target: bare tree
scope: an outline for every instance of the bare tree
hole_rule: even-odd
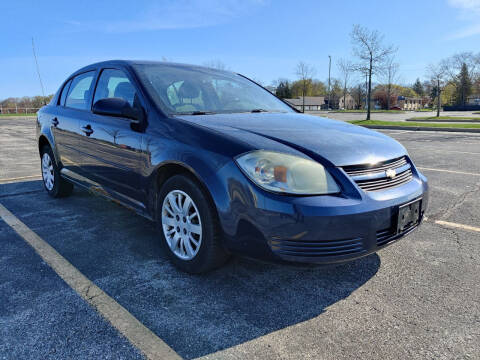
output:
[[[441,94],[443,85],[444,87],[445,81],[446,69],[444,65],[441,64],[437,65],[430,64],[427,68],[427,71],[432,83],[433,83],[436,88],[437,104],[437,117],[441,116],[440,115],[441,101]]]
[[[386,59],[397,50],[392,46],[383,46],[383,36],[378,31],[374,30],[372,31],[359,25],[354,25],[351,35],[353,46],[353,53],[360,61],[355,68],[363,73],[368,72],[367,105],[367,115],[366,120],[370,120],[371,104],[371,94],[372,74],[376,73]]]
[[[455,79],[462,68],[463,64],[466,64],[468,72],[473,78],[477,77],[479,75],[480,67],[480,54],[475,54],[471,52],[462,52],[453,55],[441,61],[440,65],[444,70],[445,75],[452,79]]]
[[[354,69],[352,63],[344,59],[340,59],[337,61],[337,65],[339,69],[341,76],[343,88],[343,102],[345,109],[346,107],[346,95],[348,91],[348,86],[351,74],[353,70]]]
[[[315,72],[315,70],[312,66],[301,61],[297,64],[296,70],[296,74],[299,78],[302,84],[302,100],[303,98],[302,107],[302,112],[304,112],[305,108],[305,99],[307,87],[307,83],[310,79],[311,82],[313,76]]]
[[[385,61],[381,71],[381,75],[382,75],[385,88],[386,98],[386,102],[387,110],[391,109],[390,108],[390,101],[392,94],[392,85],[398,81],[398,74],[399,64],[394,62],[393,56],[391,56]]]
[[[204,66],[220,70],[228,70],[228,67],[221,61],[217,59],[218,60],[212,60],[208,61],[203,64]]]

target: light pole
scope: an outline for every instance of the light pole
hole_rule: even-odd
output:
[[[328,55],[329,59],[329,70],[328,87],[328,105],[327,109],[328,111],[331,107],[330,100],[331,102],[331,76],[330,78],[331,72],[331,57],[332,56]]]

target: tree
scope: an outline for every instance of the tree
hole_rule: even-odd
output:
[[[329,106],[333,109],[335,109],[339,107],[339,101],[343,94],[344,89],[343,88],[342,83],[339,79],[333,78],[331,80],[330,102]]]
[[[444,71],[446,76],[451,79],[455,79],[462,69],[465,65],[471,78],[475,78],[479,75],[480,65],[480,54],[475,54],[472,52],[462,52],[453,55],[448,58],[442,60],[441,65]]]
[[[412,87],[412,88],[418,96],[423,97],[424,95],[424,88],[419,78],[417,78],[415,82]]]
[[[205,61],[203,65],[207,67],[216,69],[221,70],[228,70],[228,67],[221,61],[217,59],[218,60],[211,60],[206,62]]]
[[[355,107],[356,109],[360,109],[364,101],[366,94],[363,83],[359,83],[357,86],[353,87],[350,89],[350,93],[354,99],[355,103]]]
[[[312,82],[312,87],[311,96],[323,96],[327,94],[327,89],[325,85],[322,81],[314,79]]]
[[[382,44],[383,40],[383,36],[377,30],[371,31],[359,25],[354,25],[351,35],[353,46],[353,54],[359,59],[359,63],[355,66],[357,70],[368,74],[367,105],[367,115],[366,119],[370,121],[371,103],[371,94],[372,74],[376,73],[386,59],[397,50],[392,46],[385,46]]]
[[[288,80],[280,80],[276,89],[276,91],[275,93],[278,97],[283,98],[291,98],[292,96],[292,94],[289,82]]]
[[[339,59],[337,63],[341,76],[343,88],[343,102],[345,109],[346,107],[346,98],[349,80],[351,73],[353,69],[352,63],[344,59]]]
[[[442,104],[447,104],[452,105],[454,104],[456,99],[457,87],[455,82],[451,81],[446,84],[443,88],[443,89],[441,93],[441,100]]]
[[[302,100],[303,98],[302,107],[302,112],[304,112],[305,106],[305,98],[307,91],[307,81],[312,82],[312,76],[314,75],[315,71],[315,69],[311,66],[301,61],[297,64],[296,71],[296,75],[298,76],[302,86]]]
[[[380,69],[385,84],[384,88],[386,93],[386,101],[385,105],[387,110],[390,110],[391,104],[392,90],[392,86],[398,79],[398,70],[399,66],[398,63],[395,63],[393,57],[388,57],[385,61],[384,67]]]
[[[432,83],[434,91],[433,91],[432,95],[434,95],[433,100],[436,96],[437,102],[437,117],[441,116],[440,115],[441,101],[441,94],[443,85],[444,87],[445,77],[445,66],[440,65],[436,65],[430,64],[427,68],[428,73]]]
[[[395,104],[399,93],[397,85],[390,85],[390,87],[387,91],[387,85],[377,85],[373,90],[373,99],[380,104],[383,109],[389,109],[392,105],[390,104]]]
[[[456,104],[463,106],[467,103],[467,97],[471,94],[472,88],[472,82],[468,70],[467,64],[463,63],[459,74],[458,75],[456,91]]]

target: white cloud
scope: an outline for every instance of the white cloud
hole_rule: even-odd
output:
[[[450,5],[450,6],[462,9],[469,10],[480,11],[480,0],[447,0]]]
[[[195,28],[212,26],[226,23],[235,18],[246,15],[254,11],[259,7],[265,4],[265,0],[178,0],[174,1],[165,1],[155,3],[143,10],[131,16],[128,20],[113,20],[98,21],[87,23],[75,21],[68,21],[72,24],[76,24],[84,29],[87,28],[115,33],[121,33],[143,31],[149,31],[167,29],[176,29]]]
[[[480,0],[448,0],[448,4],[452,7],[459,9],[459,16],[461,20],[467,23],[471,23],[469,25],[455,32],[448,37],[450,39],[460,39],[469,37],[477,35],[480,35]]]

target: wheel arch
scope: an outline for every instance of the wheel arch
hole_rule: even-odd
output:
[[[53,151],[53,148],[48,138],[43,134],[39,136],[38,143],[38,147],[39,155],[41,155],[41,151],[44,146],[48,145]]]
[[[159,164],[151,174],[148,189],[148,208],[152,215],[152,218],[156,219],[158,211],[157,206],[157,197],[161,188],[166,181],[173,176],[178,175],[183,175],[187,176],[198,184],[203,192],[206,194],[207,199],[214,210],[217,220],[219,216],[217,208],[212,195],[205,182],[199,174],[189,165],[178,161],[167,161]]]

